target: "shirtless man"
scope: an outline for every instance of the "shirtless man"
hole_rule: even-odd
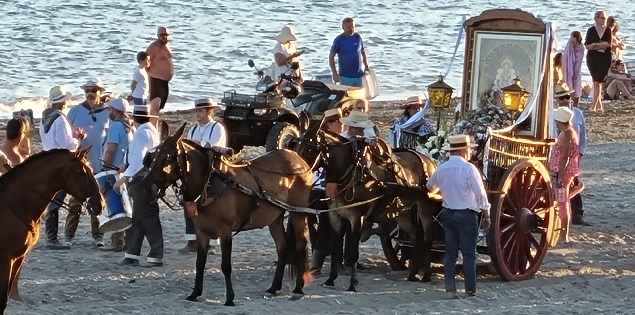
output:
[[[30,142],[28,136],[30,127],[27,119],[22,117],[18,118],[14,118],[8,121],[6,129],[6,139],[0,143],[0,153],[2,164],[7,164],[12,167],[24,161],[30,154]],[[5,165],[0,165],[2,169]],[[4,168],[1,172],[1,173],[5,172]]]
[[[160,110],[164,108],[169,94],[169,82],[172,78],[174,74],[174,69],[171,49],[169,43],[170,32],[166,27],[160,26],[157,32],[157,40],[150,44],[146,51],[150,58],[150,65],[147,71],[149,78],[150,94],[149,98],[151,102],[150,107],[152,115],[158,115]],[[152,102],[155,98],[159,98],[160,102]],[[156,107],[158,103],[159,107]]]

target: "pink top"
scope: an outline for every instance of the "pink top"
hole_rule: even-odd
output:
[[[577,134],[575,130],[571,125],[567,129],[572,131],[572,140],[569,149],[568,155],[569,159],[565,172],[565,178],[571,178],[579,174],[579,140]],[[560,132],[560,133],[555,144],[552,148],[550,158],[548,162],[549,169],[554,172],[558,172],[560,163],[562,156],[563,139],[565,132]]]

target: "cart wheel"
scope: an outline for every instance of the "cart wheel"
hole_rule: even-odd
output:
[[[539,161],[525,158],[517,161],[509,167],[503,176],[499,185],[499,190],[502,194],[491,197],[492,205],[490,243],[489,252],[495,267],[500,277],[507,281],[521,281],[533,277],[541,265],[549,245],[554,223],[555,215],[551,183],[547,170]]]
[[[404,257],[405,247],[397,239],[399,232],[399,227],[393,219],[385,222],[378,223],[381,229],[381,233],[379,236],[384,254],[388,263],[393,271],[403,270],[407,269],[406,263],[408,258]]]

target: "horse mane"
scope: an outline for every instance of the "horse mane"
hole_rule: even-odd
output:
[[[197,143],[189,139],[182,138],[180,140],[198,151],[205,153],[207,149],[203,147]]]
[[[21,163],[12,168],[10,171],[0,176],[0,181],[5,180],[14,174],[18,171],[27,167],[28,165],[41,160],[48,157],[60,155],[64,154],[68,154],[71,152],[66,149],[53,149],[46,151],[42,151],[30,156]]]

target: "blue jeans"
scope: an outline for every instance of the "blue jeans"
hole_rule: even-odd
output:
[[[135,105],[147,105],[147,103],[146,99],[134,97],[132,97],[133,103]]]
[[[476,292],[476,245],[478,237],[478,216],[476,212],[468,210],[452,210],[444,208],[440,214],[439,219],[444,228],[445,236],[445,251],[444,270],[445,288],[446,292],[452,292],[456,291],[455,273],[455,267],[459,248],[463,257],[463,269],[465,280],[465,288],[466,292]]]
[[[59,203],[54,202],[50,202],[47,207],[47,212],[58,212],[58,211],[61,206],[60,204],[63,202],[67,195],[68,194],[64,191],[59,191],[54,195],[54,199],[60,201]]]
[[[363,86],[363,82],[362,77],[357,78],[341,77],[340,78],[340,84],[343,85],[357,87],[361,87]]]

